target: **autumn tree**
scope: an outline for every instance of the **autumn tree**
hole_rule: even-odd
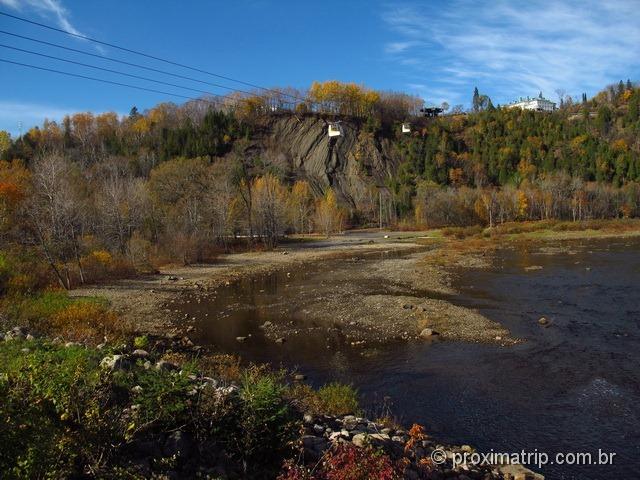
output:
[[[332,188],[328,188],[325,192],[324,196],[317,201],[315,210],[314,223],[316,225],[316,229],[323,233],[328,237],[333,233],[339,232],[342,227],[343,217],[343,213],[339,207],[335,193]]]
[[[78,176],[67,159],[59,155],[49,155],[38,159],[33,166],[33,193],[29,199],[28,212],[31,228],[43,255],[62,287],[69,290],[72,286],[71,273],[67,264],[68,260],[75,260],[80,274],[81,282],[83,278],[83,269],[81,263],[79,237],[84,227],[84,209],[87,203],[80,198]]]
[[[253,196],[252,208],[258,235],[261,237],[263,242],[268,248],[272,248],[276,246],[279,238],[284,234],[286,225],[287,190],[274,175],[269,173],[254,180],[252,188]]]
[[[294,231],[298,233],[309,233],[312,228],[312,218],[314,206],[314,202],[312,192],[309,183],[303,180],[298,180],[293,185],[288,200],[287,208],[289,219]]]

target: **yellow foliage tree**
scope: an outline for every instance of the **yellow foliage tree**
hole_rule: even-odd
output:
[[[325,193],[325,195],[316,203],[315,220],[316,229],[328,236],[341,230],[343,219],[343,214],[337,203],[337,198],[333,189],[329,188]]]

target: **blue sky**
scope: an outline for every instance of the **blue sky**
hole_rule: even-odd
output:
[[[44,0],[0,0],[0,10],[64,29],[260,85],[306,87],[314,80],[334,79],[358,82],[374,88],[416,93],[430,103],[469,104],[474,85],[499,104],[542,91],[548,97],[557,99],[556,89],[563,89],[570,95],[593,94],[605,86],[620,79],[640,80],[640,0],[574,1],[394,1],[270,1],[264,0],[155,2]],[[115,111],[124,115],[135,104],[141,111],[161,101],[180,101],[171,97],[92,82],[0,63],[0,127],[16,135],[21,120],[25,130],[47,118],[59,120],[64,114],[77,111]],[[217,79],[157,63],[0,16],[0,29],[108,56],[164,69],[218,83]],[[190,95],[186,91],[81,68],[0,47],[0,58]],[[115,69],[124,67],[0,34],[0,43]],[[169,78],[162,79],[220,93],[225,91]],[[148,77],[150,72],[127,70]],[[245,88],[228,82],[229,87]]]

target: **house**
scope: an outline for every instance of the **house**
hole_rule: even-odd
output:
[[[506,104],[506,108],[519,108],[523,110],[531,110],[543,112],[553,112],[556,108],[556,103],[551,101],[547,99],[542,96],[542,92],[540,92],[539,96],[534,98],[527,97],[526,99],[520,97],[520,100],[507,105]]]

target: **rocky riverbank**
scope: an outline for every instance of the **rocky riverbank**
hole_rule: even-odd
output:
[[[247,470],[238,460],[228,440],[205,435],[202,426],[210,422],[228,424],[228,435],[236,435],[230,422],[235,422],[234,410],[246,409],[248,384],[204,374],[186,365],[165,358],[190,358],[202,351],[187,338],[165,337],[150,337],[117,346],[101,345],[95,350],[77,343],[64,343],[60,338],[49,342],[23,327],[17,327],[0,334],[0,357],[8,361],[1,368],[3,386],[12,388],[18,374],[8,366],[14,362],[14,358],[5,358],[10,351],[29,358],[28,368],[36,368],[40,356],[54,354],[44,363],[54,379],[58,374],[55,368],[65,368],[64,363],[56,364],[55,359],[83,357],[85,362],[93,362],[100,378],[98,391],[112,390],[118,394],[110,400],[121,405],[116,416],[112,404],[106,411],[113,425],[127,426],[123,437],[110,438],[109,464],[118,465],[116,470],[131,477],[163,479],[186,478],[246,478]],[[417,424],[407,430],[396,425],[392,426],[354,415],[338,415],[307,413],[294,398],[283,404],[281,399],[270,400],[289,411],[286,422],[289,432],[300,432],[287,443],[288,456],[298,469],[312,469],[331,458],[339,448],[353,448],[384,457],[398,474],[405,479],[431,479],[486,480],[495,479],[538,480],[544,478],[519,466],[510,466],[509,474],[502,466],[469,464],[453,465],[454,454],[475,452],[472,447],[446,444],[433,439]],[[183,423],[172,417],[164,424],[155,413],[146,411],[150,393],[171,406],[172,415],[176,415],[176,409],[186,408],[192,415],[212,415]],[[81,415],[73,421],[66,412],[59,418],[65,429],[76,430],[87,428]],[[93,408],[93,417],[107,414]],[[78,396],[74,383],[68,392]],[[92,466],[99,471],[107,466],[101,464]],[[144,422],[150,412],[154,420]],[[48,403],[52,399],[45,395],[42,401]],[[206,409],[196,408],[197,405],[207,405]],[[245,442],[252,443],[257,439],[249,438]],[[269,409],[270,405],[261,405],[261,409]],[[216,428],[217,435],[226,435]]]

